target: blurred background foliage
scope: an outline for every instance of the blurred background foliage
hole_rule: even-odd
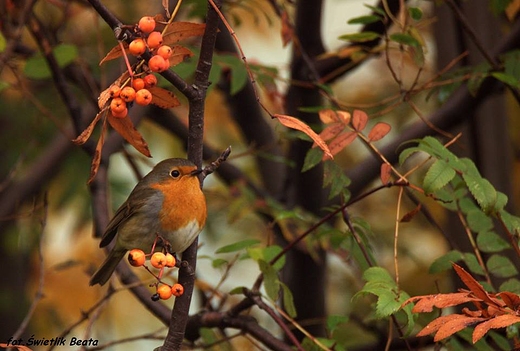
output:
[[[91,198],[86,182],[89,176],[91,157],[68,141],[75,137],[67,110],[59,96],[38,44],[26,28],[21,27],[15,53],[2,61],[0,68],[0,190],[2,198],[13,196],[9,187],[19,186],[22,192],[14,192],[23,200],[12,208],[1,208],[2,283],[0,289],[1,342],[5,342],[17,330],[40,287],[44,288],[23,337],[53,338],[77,322],[103,296],[104,288],[88,287],[89,276],[105,255],[92,235]],[[265,204],[240,183],[229,186],[216,176],[209,176],[203,185],[209,208],[207,225],[201,235],[197,287],[205,293],[224,279],[219,291],[228,292],[238,286],[251,286],[259,272],[257,264],[235,253],[215,254],[218,248],[245,239],[257,239],[266,244],[274,243],[273,224],[259,214],[265,210]],[[384,104],[414,84],[421,84],[435,77],[439,65],[434,24],[438,12],[430,1],[411,1],[409,7],[420,8],[423,14],[416,27],[424,40],[424,64],[417,82],[418,69],[412,58],[395,49],[393,57],[375,56],[328,87],[344,108],[360,108],[370,113],[372,122],[383,120],[394,127],[388,139],[394,138],[417,117],[410,104]],[[113,33],[85,1],[41,1],[36,1],[32,11],[55,40],[54,53],[71,82],[69,86],[81,105],[95,113],[89,91],[104,89],[125,69],[123,60],[113,60],[99,67],[99,62],[116,43]],[[224,9],[261,84],[262,95],[270,109],[281,113],[289,77],[290,48],[283,48],[280,32],[283,26],[271,6],[265,1],[225,1]],[[233,152],[229,160],[257,185],[262,182],[255,159],[259,154],[289,165],[293,160],[267,153],[248,144],[232,117],[225,93],[219,87],[221,75],[231,74],[231,90],[240,91],[248,79],[240,58],[224,53],[216,53],[212,75],[213,81],[207,101],[205,142],[217,151],[232,144]],[[327,257],[326,298],[328,314],[349,316],[350,321],[337,331],[345,347],[364,349],[378,342],[386,326],[373,321],[370,297],[351,301],[353,295],[363,287],[362,270],[347,250],[338,249]],[[400,287],[412,296],[454,289],[446,274],[431,275],[428,271],[431,263],[450,248],[444,237],[421,216],[401,226],[399,242]],[[146,336],[116,349],[141,349],[157,346],[166,329],[123,288],[110,299],[93,324],[86,320],[68,334],[80,338],[93,336],[103,341]],[[128,146],[111,157],[109,178],[112,209],[117,208],[126,198],[138,179],[128,160],[133,159],[142,175],[161,159],[185,156],[184,142],[147,117],[137,126],[149,144],[154,159],[146,159]],[[369,228],[366,237],[379,264],[393,271],[395,217],[398,189],[388,189],[375,194],[351,208],[350,215],[363,221]],[[363,1],[330,0],[325,2],[322,37],[327,48],[334,49],[345,43],[338,37],[358,30],[361,25],[347,24],[347,20],[366,14],[368,10]],[[511,141],[507,163],[512,160],[506,174],[511,184],[507,192],[513,204],[519,195],[518,179],[520,140],[518,120],[518,105],[511,95],[506,95],[507,139]],[[105,4],[125,23],[136,23],[141,16],[162,13],[160,1],[122,1],[106,0]],[[336,162],[345,170],[371,156],[361,143],[355,143],[336,156]],[[447,85],[441,94],[428,97],[429,91],[420,92],[411,99],[424,116],[438,109],[441,97],[453,87]],[[206,2],[201,0],[184,1],[180,15],[183,20],[200,21],[206,10]],[[25,1],[5,1],[1,28],[4,33],[22,11]],[[269,120],[280,146],[286,149],[297,136],[273,120]],[[429,198],[420,198],[442,227],[450,224],[450,220],[442,208]],[[55,168],[41,179],[39,174],[32,174],[41,164],[57,159]],[[196,57],[175,68],[183,78],[193,72]],[[277,333],[274,321],[257,314],[263,326]],[[396,64],[401,86],[389,71],[387,58]],[[174,113],[186,124],[186,105],[174,109]],[[253,348],[245,339],[237,339],[234,345],[237,349]],[[504,33],[510,24],[498,10],[494,18],[499,18]],[[416,205],[406,199],[401,214],[411,211]],[[496,8],[498,1],[479,1],[487,9]],[[192,307],[196,312],[203,299],[196,294]],[[3,34],[0,52],[5,52],[9,36]],[[417,172],[409,179],[417,183],[425,173]],[[78,81],[77,69],[92,80]],[[463,142],[454,147],[465,152],[468,145]],[[227,271],[220,258],[233,263]],[[309,295],[316,287],[301,286]],[[228,295],[228,305],[240,298]],[[296,210],[291,210],[287,217],[299,217]],[[279,1],[289,10],[292,2]],[[196,51],[196,41],[187,44]],[[39,188],[30,188],[36,178]],[[492,121],[496,116],[489,114],[484,117]],[[346,230],[340,220],[336,227]]]

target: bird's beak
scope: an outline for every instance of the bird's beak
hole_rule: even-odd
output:
[[[196,169],[190,172],[191,177],[192,176],[195,176],[203,172],[203,169]]]

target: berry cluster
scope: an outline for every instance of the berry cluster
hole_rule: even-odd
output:
[[[145,106],[151,103],[153,97],[149,89],[157,84],[157,79],[155,75],[149,72],[162,72],[166,70],[170,67],[170,63],[169,59],[172,55],[173,51],[171,47],[167,45],[163,45],[163,38],[161,32],[155,31],[156,23],[153,17],[149,16],[143,16],[138,23],[136,33],[139,37],[133,40],[129,45],[129,53],[135,56],[139,56],[145,53],[147,49],[153,54],[148,63],[148,73],[144,71],[131,77],[131,84],[121,87],[117,85],[113,85],[110,89],[109,94],[112,99],[110,103],[110,110],[113,116],[117,118],[123,118],[127,116],[128,112],[128,108],[127,104],[135,101],[137,104]],[[142,79],[139,75],[143,76]]]
[[[156,284],[156,293],[152,296],[152,300],[156,301],[160,299],[164,300],[169,299],[172,295],[178,297],[182,295],[184,291],[184,288],[181,284],[177,283],[171,286],[160,281],[160,285]],[[169,253],[156,252],[151,255],[150,262],[153,267],[160,269],[159,278],[162,274],[164,268],[171,268],[176,266],[176,257]],[[139,267],[144,265],[147,255],[141,249],[132,249],[128,255],[128,260],[131,265],[135,267]]]

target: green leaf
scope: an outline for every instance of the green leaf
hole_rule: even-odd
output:
[[[378,14],[384,17],[386,17],[386,13],[385,10],[376,6],[374,6],[367,4],[362,4],[366,7],[370,9],[373,13]]]
[[[464,253],[463,256],[463,260],[468,267],[469,270],[473,273],[481,275],[485,275],[485,273],[483,269],[479,263],[474,253]]]
[[[516,278],[510,278],[500,285],[499,290],[500,291],[507,291],[512,292],[518,294],[520,294],[520,281]]]
[[[316,147],[308,150],[302,168],[301,172],[305,172],[311,169],[321,162],[323,157],[323,152],[320,148]]]
[[[493,209],[495,204],[497,201],[497,194],[494,188],[491,184],[487,179],[481,177],[473,162],[468,159],[461,159],[468,167],[466,171],[462,175],[464,180],[467,185],[470,192],[473,196],[479,205],[485,213],[489,213]]]
[[[217,258],[212,260],[212,267],[215,268],[220,268],[220,267],[228,264],[228,261],[224,259]]]
[[[515,88],[519,88],[520,87],[520,83],[516,77],[502,72],[494,72],[490,74],[492,75],[491,76],[500,81],[511,87]]]
[[[363,16],[357,17],[351,19],[346,23],[350,24],[362,24],[364,25],[381,21],[381,17],[376,15],[367,15]]]
[[[348,316],[334,315],[330,315],[327,317],[326,324],[327,330],[329,333],[333,333],[339,325],[345,323],[349,320]]]
[[[4,51],[6,47],[6,41],[4,36],[3,33],[0,32],[0,53],[4,52]]]
[[[426,174],[423,182],[423,186],[426,193],[432,193],[443,187],[451,181],[455,177],[456,173],[454,169],[446,162],[440,159],[437,159],[428,170]]]
[[[503,60],[504,64],[504,71],[507,75],[515,77],[518,81],[520,78],[520,50],[514,50],[504,54],[501,58]]]
[[[248,253],[253,260],[258,261],[262,261],[269,262],[282,251],[282,247],[275,245],[266,247],[248,248]],[[272,267],[277,271],[284,267],[285,261],[285,256],[282,256]]]
[[[491,0],[491,8],[493,12],[495,15],[499,15],[503,13],[511,2],[513,1],[511,0]]]
[[[324,163],[324,173],[323,186],[325,187],[330,186],[329,199],[331,199],[337,196],[342,193],[345,195],[350,195],[347,188],[351,181],[345,174],[340,166],[336,162],[329,160]],[[343,200],[344,201],[348,201],[348,196]]]
[[[483,231],[478,234],[476,239],[477,245],[480,250],[484,252],[499,252],[509,248],[510,244],[499,236],[499,235],[493,232],[489,231]]]
[[[421,20],[423,13],[421,9],[416,7],[409,7],[408,10],[409,14],[412,19],[416,21]]]
[[[405,33],[393,33],[395,34],[391,34],[389,38],[393,41],[403,45],[406,45],[414,47],[420,47],[421,45],[419,41],[416,38],[409,34]]]
[[[281,288],[282,286],[283,299],[283,303],[285,311],[291,318],[295,318],[297,316],[297,312],[294,303],[294,301],[292,293],[288,287],[280,281]]]
[[[478,233],[484,231],[490,231],[493,227],[493,223],[490,217],[486,215],[479,209],[475,209],[467,212],[466,219],[468,223],[469,228],[473,231]]]
[[[520,231],[520,217],[519,217],[512,215],[506,211],[502,210],[501,212],[500,210],[500,217],[509,231],[513,233],[517,231]]]
[[[496,276],[504,278],[508,278],[517,275],[518,271],[514,264],[510,260],[510,259],[504,256],[496,254],[494,254],[487,260],[486,265],[489,271]]]
[[[254,239],[247,239],[228,245],[224,246],[216,250],[216,253],[227,253],[239,251],[260,243],[260,240]]]
[[[442,256],[438,258],[430,265],[429,272],[430,274],[434,274],[444,272],[452,269],[452,263],[460,261],[463,259],[463,254],[457,250],[453,250],[448,252]]]
[[[511,349],[508,339],[500,334],[496,332],[491,330],[487,334],[501,350],[506,351],[510,351]]]
[[[338,39],[353,42],[365,42],[374,40],[380,38],[380,34],[375,32],[368,31],[366,32],[355,33],[342,35]]]
[[[243,286],[239,286],[234,288],[228,293],[231,295],[243,295],[245,290],[249,289]]]
[[[406,160],[412,155],[415,153],[422,151],[417,147],[409,147],[411,148],[407,148],[402,151],[399,156],[399,164],[402,165],[403,165]]]
[[[259,267],[264,276],[264,286],[267,294],[270,299],[274,301],[277,301],[279,297],[280,285],[280,280],[279,282],[277,271],[270,264],[263,260],[258,260]]]
[[[45,79],[51,77],[52,74],[45,58],[39,53],[38,54],[27,60],[24,69],[24,73],[28,78],[35,79]],[[73,62],[73,60],[77,58],[78,54],[77,47],[73,45],[67,44],[60,44],[53,48],[52,52],[56,60],[59,67],[62,68]]]

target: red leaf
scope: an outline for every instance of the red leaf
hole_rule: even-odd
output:
[[[102,150],[104,143],[105,134],[107,129],[107,122],[106,124],[107,119],[104,119],[100,136],[98,140],[92,161],[91,166],[91,170],[89,178],[87,182],[89,184],[91,183],[96,175],[99,168],[101,157]]]
[[[491,319],[481,323],[475,327],[472,337],[472,342],[475,343],[479,340],[491,329],[495,329],[507,327],[520,322],[520,317],[510,314],[498,316]]]
[[[354,128],[357,132],[360,132],[365,128],[368,121],[368,116],[364,111],[358,110],[354,110],[353,113],[352,120],[352,124]]]
[[[330,152],[334,155],[341,151],[343,149],[354,141],[357,137],[357,133],[351,131],[347,131],[340,134],[329,143]]]
[[[453,317],[451,318],[447,318],[443,324],[439,328],[434,338],[434,342],[437,342],[450,336],[458,332],[467,327],[485,320],[485,318],[470,317],[463,315],[454,314],[445,317]]]
[[[152,101],[151,103],[159,107],[164,109],[176,107],[180,105],[180,101],[177,98],[174,93],[161,87],[156,86],[148,89],[152,95]]]
[[[321,120],[324,124],[328,124],[334,122],[339,122],[339,120],[338,116],[335,111],[334,111],[330,109],[319,110],[319,116]]]
[[[392,169],[391,165],[386,163],[382,163],[380,169],[380,178],[383,184],[388,184],[391,178]]]
[[[345,127],[342,123],[336,122],[335,122],[326,127],[319,135],[324,141],[330,140],[331,139],[335,137],[341,132],[343,131]]]
[[[191,37],[198,36],[202,36],[204,32],[205,28],[205,24],[201,23],[185,22],[172,22],[168,27],[167,31],[163,35],[163,45],[170,45],[174,44],[184,39]]]
[[[172,47],[172,54],[169,59],[170,64],[170,68],[177,65],[182,62],[186,59],[193,56],[194,55],[192,51],[182,46],[178,45]]]
[[[287,115],[275,114],[274,113],[273,117],[278,119],[281,124],[289,128],[301,131],[310,137],[317,145],[319,147],[324,151],[325,155],[330,158],[334,158],[329,148],[319,135],[314,132],[308,125],[296,118]]]
[[[469,292],[464,292],[453,293],[443,294],[437,294],[420,296],[409,299],[404,303],[406,303],[414,301],[418,301],[414,307],[413,306],[412,312],[416,313],[425,312],[429,312],[433,311],[433,307],[444,308],[454,306],[465,303],[470,302],[475,300],[475,298],[469,296]]]
[[[377,122],[373,127],[369,133],[368,136],[369,141],[373,141],[371,142],[377,141],[381,139],[389,133],[391,129],[390,125],[384,122]]]
[[[462,317],[464,315],[449,315],[445,316],[441,316],[437,318],[432,321],[421,330],[418,332],[416,336],[419,337],[426,336],[434,333],[437,332],[442,325],[445,324],[446,320]],[[458,317],[452,317],[454,316],[460,316]]]
[[[520,296],[516,294],[510,292],[504,291],[506,292],[501,292],[497,294],[504,302],[506,305],[508,307],[514,311],[518,311],[520,308]]]
[[[124,118],[116,118],[110,113],[108,113],[108,120],[111,126],[129,143],[137,150],[144,155],[151,158],[151,155],[146,142],[142,136],[139,132],[134,126],[132,122],[128,116]]]
[[[93,120],[89,125],[79,136],[72,140],[72,142],[78,145],[81,145],[85,143],[90,137],[95,127],[102,115],[102,114],[106,112],[107,111],[103,110],[98,113]]]
[[[405,223],[410,222],[421,209],[421,204],[419,203],[415,208],[404,215],[400,220],[400,222]]]
[[[484,289],[481,284],[476,281],[471,275],[460,266],[454,263],[451,264],[462,281],[468,288],[468,289],[472,291],[475,296],[483,301],[496,306],[496,302],[492,300],[488,293]]]

